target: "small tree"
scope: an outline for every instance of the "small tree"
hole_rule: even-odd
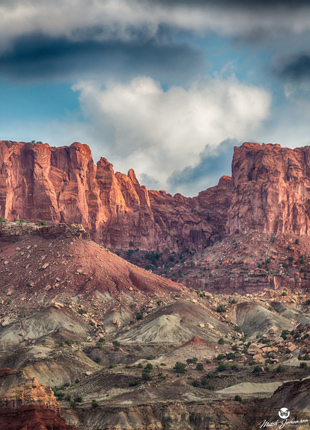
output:
[[[177,362],[176,362],[175,366],[172,368],[178,373],[185,373],[186,371],[186,365],[185,363]]]

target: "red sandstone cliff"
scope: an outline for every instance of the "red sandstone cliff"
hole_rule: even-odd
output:
[[[94,166],[89,147],[76,142],[69,147],[51,147],[46,144],[7,142],[0,142],[0,216],[12,220],[16,218],[38,221],[44,220],[53,222],[80,223],[91,232],[92,237],[96,240],[102,242],[108,247],[126,249],[132,243],[141,249],[160,249],[168,248],[176,251],[182,248],[203,248],[211,240],[212,236],[224,232],[227,211],[230,199],[230,177],[224,177],[217,186],[200,193],[197,198],[186,198],[178,194],[173,197],[163,191],[148,191],[145,186],[141,186],[132,169],[127,174],[114,173],[112,164],[103,158]]]
[[[58,404],[51,388],[40,384],[36,378],[30,378],[23,370],[5,369],[0,369],[0,429],[13,430],[21,430],[25,429],[32,430],[38,429],[43,430],[75,430],[74,427],[66,425],[65,421],[60,416],[60,405]]]
[[[217,236],[238,230],[246,233],[253,230],[274,234],[278,232],[289,232],[308,235],[310,230],[310,147],[291,149],[269,144],[245,143],[235,150],[232,165],[232,179],[227,176],[221,178],[218,185],[201,192],[196,198],[186,198],[179,194],[172,196],[164,191],[148,191],[145,186],[141,186],[132,169],[127,174],[114,173],[113,166],[104,158],[94,165],[89,147],[76,142],[69,147],[51,147],[46,144],[7,142],[0,142],[0,216],[11,220],[17,218],[38,221],[44,220],[56,223],[80,223],[89,230],[92,238],[110,248],[127,249],[132,246],[145,250],[162,250],[179,251],[183,249],[202,249]]]
[[[260,145],[256,143],[245,143],[240,147],[235,148],[232,167],[233,191],[227,221],[227,229],[229,233],[239,230],[245,233],[254,230],[272,234],[288,232],[304,235],[310,235],[310,147],[292,149],[284,148],[276,144]]]

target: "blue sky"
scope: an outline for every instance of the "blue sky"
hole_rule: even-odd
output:
[[[217,183],[220,175],[229,174],[233,147],[247,141],[279,143],[283,146],[296,147],[310,144],[309,130],[310,118],[310,6],[308,1],[288,0],[250,1],[206,0],[54,0],[2,0],[0,6],[0,112],[1,140],[42,141],[54,146],[68,145],[77,140],[90,146],[95,162],[102,156],[114,164],[115,170],[125,172],[134,167],[140,182],[148,187],[191,195]]]

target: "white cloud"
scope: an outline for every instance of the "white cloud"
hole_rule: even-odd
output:
[[[96,148],[95,153],[101,152],[101,155],[108,156],[118,170],[125,171],[132,166],[138,175],[147,175],[158,181],[162,187],[166,187],[168,178],[173,171],[183,169],[188,166],[195,166],[199,161],[199,155],[208,143],[210,148],[216,148],[225,138],[246,140],[253,136],[263,120],[268,116],[271,102],[271,95],[262,88],[243,84],[234,78],[229,79],[215,78],[194,84],[188,89],[178,86],[171,87],[166,92],[153,78],[141,77],[135,79],[128,84],[113,83],[101,90],[95,83],[82,82],[72,88],[80,92],[80,102],[85,116],[93,128],[92,140],[103,142],[101,151]]]

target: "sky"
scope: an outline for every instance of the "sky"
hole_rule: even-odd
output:
[[[140,182],[151,189],[164,189],[173,194],[179,192],[190,197],[215,184],[223,174],[231,175],[231,161],[234,147],[248,141],[275,143],[294,148],[310,144],[310,2],[304,0],[105,0],[0,0],[0,140],[40,141],[55,146],[69,145],[76,141],[89,145],[95,162],[105,156],[114,166],[114,170],[125,173],[133,167]]]

